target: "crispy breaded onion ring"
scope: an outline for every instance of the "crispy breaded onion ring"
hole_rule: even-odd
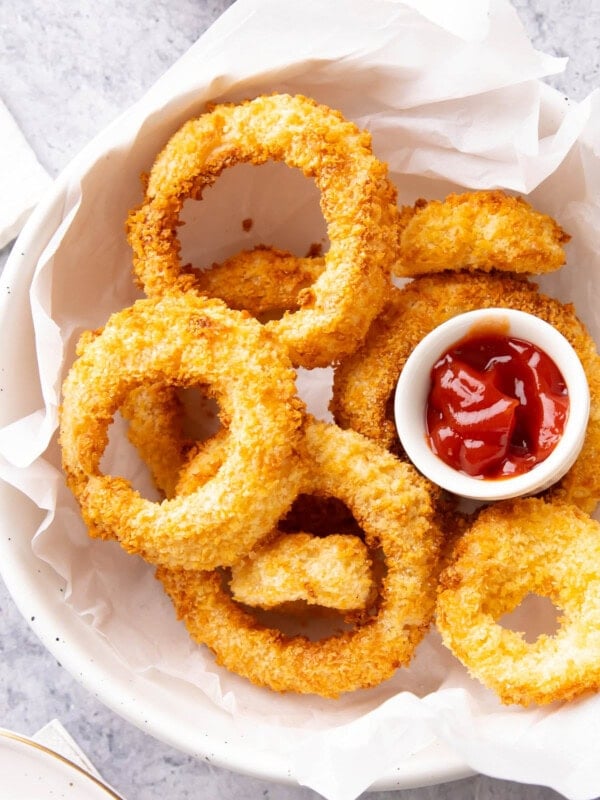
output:
[[[167,498],[175,496],[179,471],[195,444],[185,434],[183,425],[184,409],[174,386],[162,384],[141,385],[128,394],[119,409],[122,417],[128,421],[128,438],[136,448],[141,458],[150,470],[155,485]],[[216,468],[210,477],[217,472]]]
[[[129,214],[127,226],[129,241],[133,249],[134,272],[145,292],[152,297],[173,289],[190,290],[197,285],[193,270],[181,268],[177,230],[182,205],[189,198],[200,198],[205,187],[212,185],[224,168],[243,162],[262,164],[269,160],[281,161],[313,178],[321,193],[321,205],[330,244],[325,260],[325,269],[312,286],[300,293],[298,310],[266,324],[289,349],[293,363],[307,367],[325,366],[342,355],[352,351],[365,334],[372,319],[382,307],[389,284],[391,267],[397,253],[397,221],[396,190],[387,177],[387,167],[372,154],[370,135],[344,119],[341,114],[304,97],[283,95],[264,96],[236,105],[222,104],[198,118],[189,121],[172,137],[152,167],[143,204]]]
[[[350,357],[342,362],[335,370],[331,410],[337,423],[344,428],[353,428],[394,452],[401,452],[393,416],[393,395],[398,378],[406,360],[418,342],[433,329],[451,317],[473,309],[496,307],[519,309],[539,317],[554,326],[572,345],[583,365],[590,389],[591,410],[585,441],[580,455],[572,468],[551,491],[553,496],[591,512],[600,499],[600,361],[594,341],[577,317],[572,304],[564,304],[539,292],[536,285],[525,278],[498,273],[447,273],[417,278],[403,288],[395,290],[381,315],[375,320],[363,345]]]
[[[409,277],[449,270],[475,269],[483,271],[500,270],[516,273],[538,274],[556,270],[566,262],[564,246],[570,239],[554,219],[535,210],[523,199],[510,196],[499,190],[452,193],[442,201],[417,200],[413,209],[403,208],[400,241],[400,258],[393,271],[400,276]]]
[[[280,532],[232,566],[230,588],[235,599],[250,606],[267,609],[301,600],[308,604],[348,611],[366,608],[376,592],[368,549],[352,528],[346,512],[331,503],[332,497],[319,504],[320,499],[305,495],[297,498],[283,522],[289,526],[308,524],[311,531],[315,525],[323,532],[327,525],[327,534],[318,536],[305,532]],[[192,442],[183,434],[183,407],[172,387],[155,385],[134,390],[121,407],[121,414],[130,420],[128,436],[150,469],[156,485],[167,497],[192,493],[216,474],[227,455],[227,429],[222,429],[205,442]],[[340,524],[345,533],[332,533]]]
[[[368,549],[358,536],[334,534],[320,537],[304,532],[281,534],[232,566],[229,587],[235,601],[257,608],[270,609],[286,603],[302,600],[311,605],[318,605],[343,611],[357,610],[366,608],[373,596],[374,586]]]
[[[116,538],[127,551],[140,554],[150,562],[195,568],[210,568],[233,563],[270,531],[297,495],[303,472],[299,448],[304,407],[296,396],[295,375],[282,345],[250,316],[228,309],[222,302],[188,294],[140,301],[111,317],[101,333],[89,340],[64,381],[60,436],[64,470],[93,536]],[[151,385],[160,383],[176,386],[203,385],[217,401],[228,424],[224,460],[215,475],[187,496],[175,497],[158,504],[142,498],[125,478],[103,475],[100,466],[112,417],[128,395],[145,382]]]
[[[276,311],[298,309],[300,302],[301,292],[311,286],[325,269],[325,260],[320,257],[297,257],[287,251],[263,246],[259,246],[251,250],[242,251],[220,263],[198,272],[194,287],[205,295],[222,299],[229,307],[248,311],[255,316]]]
[[[230,588],[235,599],[250,606],[268,609],[298,601],[344,611],[365,609],[376,591],[371,569],[371,561],[366,546],[356,534],[332,533],[341,519],[342,527],[349,527],[348,517],[335,507],[336,515],[330,511],[330,503],[324,503],[322,508],[315,508],[314,498],[303,496],[299,508],[296,502],[285,519],[287,524],[307,522],[313,526],[317,515],[319,528],[329,524],[327,535],[316,536],[305,532],[280,532],[232,566]],[[134,389],[121,408],[121,413],[130,419],[129,437],[150,469],[157,487],[168,497],[192,493],[216,474],[226,457],[227,431],[223,428],[205,442],[191,442],[184,435],[182,422],[183,408],[172,387],[155,386]]]
[[[363,529],[368,547],[382,549],[386,567],[376,613],[354,628],[314,642],[303,636],[286,636],[281,631],[261,626],[252,614],[235,603],[224,587],[220,572],[158,569],[157,575],[194,640],[207,646],[216,653],[217,662],[258,684],[280,691],[311,693],[332,697],[362,687],[372,686],[391,676],[397,668],[408,663],[416,646],[429,626],[434,600],[440,545],[440,536],[426,483],[409,464],[404,463],[355,432],[341,430],[334,425],[313,421],[306,428],[306,446],[310,475],[304,491],[337,497],[347,505]]]
[[[496,692],[505,704],[541,704],[571,699],[588,691],[600,689],[600,524],[573,506],[547,503],[540,499],[526,499],[489,506],[458,542],[452,562],[442,574],[437,605],[437,626],[444,642],[478,680]],[[515,609],[529,593],[549,598],[561,613],[558,629],[554,636],[541,635],[531,644],[521,634],[503,627],[497,622],[503,615]]]

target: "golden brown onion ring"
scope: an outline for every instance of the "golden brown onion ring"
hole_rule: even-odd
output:
[[[212,185],[224,168],[243,162],[262,164],[269,160],[282,161],[313,178],[321,193],[321,205],[330,244],[325,257],[325,269],[312,286],[300,293],[298,310],[266,324],[288,348],[293,362],[306,367],[324,366],[355,349],[382,306],[389,286],[391,268],[397,254],[397,223],[396,190],[387,175],[387,167],[372,154],[370,135],[344,119],[341,114],[302,96],[266,95],[237,105],[222,104],[198,118],[187,122],[170,140],[153,165],[142,205],[129,213],[127,229],[134,256],[134,272],[147,295],[155,296],[176,288],[183,290],[193,289],[197,280],[193,270],[181,268],[177,231],[180,213],[187,198],[200,198],[205,187]]]
[[[273,532],[273,537],[232,566],[230,588],[236,601],[252,606],[267,609],[302,600],[308,604],[348,611],[366,608],[376,592],[368,550],[356,533],[357,527],[347,511],[331,503],[335,499],[301,495],[284,520],[287,526],[308,524],[310,532],[316,527],[322,532],[319,537],[306,532]],[[192,493],[215,475],[225,459],[228,433],[224,428],[204,442],[192,442],[185,437],[182,424],[183,408],[173,387],[154,386],[138,388],[130,394],[120,412],[130,420],[129,437],[152,472],[157,487],[168,497]],[[345,533],[331,534],[341,525]]]
[[[204,295],[221,298],[229,307],[248,311],[256,317],[266,313],[284,310],[296,310],[299,306],[302,291],[310,287],[325,270],[325,260],[320,257],[297,257],[287,251],[263,246],[250,250],[242,251],[220,263],[198,272],[194,287]]]
[[[348,611],[366,608],[375,591],[368,550],[356,533],[331,534],[341,520],[343,528],[349,526],[348,515],[326,503],[321,507],[317,504],[318,498],[303,496],[300,506],[295,502],[286,519],[287,524],[315,524],[315,517],[322,534],[318,536],[305,532],[273,532],[272,537],[232,566],[230,588],[236,601],[252,606],[267,609],[302,600],[308,604]],[[190,494],[214,476],[226,458],[227,430],[223,428],[205,442],[190,442],[183,434],[182,418],[183,410],[172,387],[141,387],[130,394],[120,411],[131,420],[128,436],[151,470],[157,487],[168,497]]]
[[[122,417],[128,421],[128,438],[138,451],[141,458],[149,468],[155,485],[167,498],[175,496],[179,472],[194,444],[184,433],[184,409],[174,386],[159,384],[141,386],[130,392],[119,409]]]
[[[418,342],[435,327],[453,316],[473,309],[494,307],[515,308],[536,315],[552,325],[563,334],[574,348],[582,363],[588,380],[591,397],[591,409],[587,432],[581,454],[572,468],[551,491],[552,496],[591,512],[600,499],[600,361],[594,341],[577,317],[572,304],[564,304],[539,292],[536,285],[525,278],[501,273],[447,273],[417,278],[401,289],[395,290],[382,313],[373,324],[363,345],[350,357],[342,362],[335,370],[331,410],[337,423],[344,428],[352,428],[395,452],[401,452],[393,417],[393,395],[398,378],[406,360]]]
[[[417,200],[411,214],[408,208],[403,210],[400,240],[400,259],[393,271],[398,275],[406,277],[449,270],[475,269],[483,271],[500,270],[512,272],[537,274],[556,270],[566,262],[564,246],[570,239],[554,219],[535,210],[523,199],[510,196],[499,190],[453,193],[441,201]]]
[[[355,432],[341,430],[334,425],[313,421],[307,425],[305,442],[310,471],[309,484],[303,490],[339,498],[351,510],[363,530],[368,547],[382,549],[387,570],[382,580],[377,613],[353,629],[314,642],[303,636],[286,636],[281,631],[261,626],[252,614],[235,603],[224,587],[220,573],[158,567],[157,575],[194,640],[213,649],[219,663],[258,684],[280,691],[311,693],[332,697],[362,687],[372,686],[391,676],[397,668],[409,662],[416,646],[428,628],[434,602],[441,537],[434,521],[434,513],[427,485],[410,465],[402,462]]]
[[[358,610],[367,608],[375,591],[368,548],[358,536],[332,533],[322,538],[303,532],[281,534],[232,566],[229,587],[235,601],[257,608],[270,609],[287,603],[301,600],[310,605],[317,605],[342,611]]]
[[[600,690],[600,524],[574,506],[547,503],[540,499],[527,499],[493,505],[487,508],[458,542],[452,562],[442,574],[436,614],[437,626],[446,645],[479,681],[496,692],[503,702],[526,705],[572,699],[586,692]],[[503,627],[499,622],[503,615],[515,609],[529,593],[549,598],[560,612],[559,627],[554,636],[542,635],[529,644],[522,634]]]
[[[296,396],[295,375],[284,348],[259,323],[246,314],[228,309],[222,302],[188,294],[140,301],[111,317],[101,333],[87,341],[64,382],[60,436],[64,470],[93,536],[116,538],[127,551],[140,554],[150,562],[195,568],[210,568],[233,563],[269,533],[297,495],[304,471],[299,451],[304,408]],[[217,473],[189,495],[175,497],[158,504],[142,498],[124,478],[102,475],[100,465],[113,415],[133,390],[142,385],[204,386],[217,401],[227,422],[226,455]]]

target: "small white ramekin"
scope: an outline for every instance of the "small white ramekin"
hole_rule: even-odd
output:
[[[482,501],[491,501],[535,494],[547,488],[560,479],[574,463],[581,449],[587,428],[590,400],[588,384],[583,367],[573,348],[561,333],[551,325],[533,315],[513,309],[492,308],[472,311],[454,317],[437,327],[418,344],[406,362],[397,384],[394,405],[395,421],[400,440],[407,455],[417,469],[430,480],[455,495]],[[433,453],[427,441],[426,426],[426,405],[430,387],[430,372],[439,357],[473,330],[477,330],[483,325],[498,328],[506,335],[523,339],[537,345],[555,362],[566,383],[569,399],[569,412],[563,435],[550,455],[526,473],[511,478],[489,479],[474,478],[451,467]]]

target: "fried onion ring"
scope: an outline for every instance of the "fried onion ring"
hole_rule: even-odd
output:
[[[395,289],[382,314],[375,320],[363,345],[335,369],[331,407],[337,425],[356,430],[394,452],[401,452],[393,416],[393,395],[398,378],[406,360],[416,345],[426,334],[451,317],[473,309],[494,307],[515,308],[537,316],[554,326],[572,345],[583,365],[590,389],[591,408],[587,431],[582,451],[571,470],[551,489],[552,496],[565,502],[572,503],[591,513],[600,499],[600,361],[594,341],[577,317],[572,304],[564,304],[539,292],[535,284],[522,277],[498,273],[474,273],[447,273],[417,278],[401,289]]]
[[[499,270],[517,273],[539,274],[559,269],[566,261],[564,246],[570,239],[554,219],[535,210],[524,199],[510,196],[499,190],[452,193],[442,201],[417,200],[412,210],[403,209],[400,239],[400,259],[393,271],[399,276],[409,277],[449,270],[474,269],[484,271]]]
[[[457,544],[453,560],[442,574],[436,614],[437,626],[446,645],[479,681],[496,692],[504,703],[528,705],[572,699],[586,692],[600,689],[600,524],[574,506],[547,503],[540,499],[525,499],[487,507]],[[503,627],[498,622],[503,615],[515,609],[529,593],[549,598],[561,613],[558,631],[552,636],[542,634],[531,644],[521,634]]]
[[[128,438],[138,451],[139,455],[150,470],[155,486],[168,498],[175,496],[179,472],[194,444],[185,434],[183,424],[184,410],[176,390],[171,385],[155,384],[141,386],[129,393],[119,409],[122,417],[128,421]]]
[[[187,123],[172,137],[152,167],[142,205],[128,214],[127,235],[133,250],[134,271],[145,292],[152,297],[176,288],[187,291],[197,286],[194,270],[181,267],[177,229],[183,204],[187,198],[200,199],[204,188],[213,184],[224,168],[243,162],[262,164],[269,160],[282,161],[314,179],[321,193],[321,205],[330,245],[325,257],[325,269],[312,286],[299,292],[298,309],[266,324],[289,349],[293,363],[311,368],[325,365],[354,350],[383,304],[390,282],[390,271],[398,250],[396,191],[387,174],[387,167],[372,154],[370,135],[344,119],[341,114],[302,96],[275,95],[259,97],[237,105],[223,104]]]
[[[371,573],[371,561],[366,546],[358,536],[334,534],[320,537],[303,532],[282,534],[232,566],[229,586],[235,601],[254,607],[270,609],[286,603],[302,600],[311,605],[318,605],[342,611],[365,609],[373,597],[374,585]]]
[[[322,531],[320,536],[305,532],[280,533],[232,566],[230,588],[236,601],[252,606],[267,609],[302,600],[308,604],[348,611],[366,608],[375,591],[368,551],[348,517],[349,512],[332,503],[334,498],[322,499],[302,494],[294,503],[283,523],[288,526],[308,524],[311,531],[316,527]],[[130,420],[129,437],[152,472],[156,485],[167,497],[190,494],[215,475],[226,457],[227,430],[223,428],[207,441],[191,442],[184,435],[182,422],[183,408],[173,388],[157,385],[134,390],[121,408],[121,414]],[[344,533],[330,533],[341,525]]]
[[[113,315],[95,339],[90,336],[64,382],[60,435],[65,475],[93,536],[117,539],[127,551],[139,554],[151,562],[199,569],[231,564],[268,534],[296,497],[305,471],[300,454],[304,406],[296,396],[295,375],[283,346],[249,315],[228,309],[222,302],[190,294],[138,301],[131,307]],[[227,423],[225,455],[216,474],[190,494],[155,503],[141,497],[124,478],[104,475],[99,467],[113,415],[130,393],[144,383],[177,386],[204,385],[217,400]]]
[[[286,636],[281,631],[261,626],[250,612],[236,604],[224,587],[221,573],[158,567],[157,575],[194,640],[209,647],[216,654],[217,662],[258,684],[279,691],[291,691],[333,697],[358,688],[372,686],[391,676],[397,668],[408,663],[429,625],[433,606],[441,540],[427,485],[410,465],[402,462],[355,432],[342,430],[331,424],[309,421],[306,427],[305,443],[309,465],[309,485],[303,490],[340,498],[352,512],[363,529],[368,547],[382,549],[387,569],[382,579],[377,611],[354,629],[313,642],[304,636]]]
[[[318,498],[303,496],[304,501],[298,508],[296,502],[286,517],[286,524],[307,522],[314,526],[316,514],[321,529],[328,525],[328,534],[318,536],[305,532],[280,532],[232,566],[230,588],[236,601],[252,606],[267,609],[302,600],[308,604],[348,611],[366,608],[375,590],[368,551],[361,539],[353,533],[331,534],[339,522],[348,527],[347,516],[335,507],[336,515],[331,512],[329,503],[322,509],[309,502]],[[183,435],[182,417],[183,409],[172,387],[159,386],[141,387],[130,394],[121,410],[131,421],[129,437],[151,470],[157,487],[168,497],[190,494],[215,475],[226,457],[226,430],[222,429],[206,442],[192,443]]]
[[[220,263],[198,272],[194,287],[204,295],[221,298],[229,307],[248,311],[255,316],[282,310],[295,310],[299,308],[301,293],[313,284],[325,269],[325,260],[320,257],[297,257],[287,251],[260,245],[252,250],[242,251]]]

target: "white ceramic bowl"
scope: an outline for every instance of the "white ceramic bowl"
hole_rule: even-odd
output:
[[[281,744],[283,724],[266,720],[260,695],[261,730],[241,728],[230,713],[189,680],[154,669],[140,670],[123,659],[116,642],[90,623],[91,613],[79,612],[72,595],[65,601],[67,581],[60,572],[63,550],[45,561],[31,541],[52,524],[61,535],[75,515],[53,516],[52,482],[61,478],[53,423],[46,412],[64,374],[65,365],[48,364],[48,350],[62,340],[70,360],[78,330],[104,325],[106,306],[122,307],[129,299],[131,253],[122,240],[126,210],[140,201],[140,177],[173,130],[206,102],[223,92],[230,100],[273,89],[274,69],[266,66],[265,48],[244,48],[240,53],[256,55],[256,80],[235,80],[241,56],[224,60],[215,30],[136,106],[103,132],[70,164],[29,220],[4,271],[0,305],[0,373],[3,377],[0,428],[5,425],[8,439],[14,432],[13,423],[27,418],[33,436],[17,440],[16,461],[8,480],[0,480],[0,571],[25,619],[56,659],[97,698],[144,731],[181,750],[237,772],[294,785],[308,781],[298,770],[298,736],[287,747]],[[360,764],[367,766],[376,761],[377,776],[370,788],[384,790],[403,789],[446,781],[472,774],[469,742],[458,742],[441,711],[437,735],[430,741],[419,740],[411,724],[406,738],[386,740],[390,732],[371,717],[361,729],[372,748],[360,741]],[[232,219],[231,224],[219,225],[203,211],[202,247],[211,242],[213,249],[203,253],[208,264],[233,252],[221,250],[220,236],[232,248],[231,236],[242,237],[238,220],[230,212],[241,204],[225,174],[211,190]],[[312,94],[329,103],[325,64],[319,60],[314,76],[305,70],[285,73],[285,89]],[[313,211],[312,202],[296,208],[296,185],[285,196],[268,194],[263,198],[267,207],[281,210],[281,230],[291,237],[295,231],[289,220],[306,220],[306,210]],[[548,88],[544,95],[543,135],[554,133],[568,106],[560,94]],[[126,612],[133,625],[126,635],[139,634],[145,621],[156,640],[155,621],[135,599],[134,587],[124,584],[130,595]],[[412,175],[405,176],[403,191],[415,196],[435,190],[428,172],[421,181]],[[352,105],[361,92],[347,92],[335,61],[332,84]],[[34,327],[32,308],[38,317],[43,300],[55,316]],[[37,270],[52,257],[61,262],[57,280],[47,269]],[[389,78],[388,65],[381,75],[368,69],[369,83]],[[339,768],[339,759],[325,760],[327,773]],[[280,172],[273,172],[268,191],[279,185]],[[419,701],[410,691],[402,694],[412,707]],[[317,702],[311,711],[317,719],[325,705]],[[26,494],[21,486],[27,479],[33,486],[32,494]],[[352,58],[347,75],[360,75]],[[365,712],[366,702],[361,694],[357,714]],[[428,720],[436,714],[432,706],[423,707]],[[398,139],[394,134],[392,152],[398,153]],[[70,306],[56,310],[67,296]],[[293,249],[300,241],[279,244]],[[336,728],[345,737],[345,724]],[[407,740],[409,751],[398,749]],[[502,776],[512,777],[507,766]],[[43,375],[46,396],[40,388]]]
[[[421,340],[405,363],[396,388],[394,411],[399,438],[408,456],[420,472],[443,488],[459,496],[484,501],[498,500],[534,494],[543,490],[559,480],[573,464],[581,450],[588,422],[590,401],[587,379],[579,358],[565,337],[554,327],[533,315],[513,309],[491,308],[476,310],[455,316],[439,326]],[[531,342],[544,351],[556,364],[565,381],[570,401],[568,417],[562,437],[550,455],[527,472],[511,478],[483,479],[472,477],[451,467],[432,451],[427,441],[425,410],[431,383],[430,372],[436,361],[451,347],[481,325],[498,327],[504,334]]]

